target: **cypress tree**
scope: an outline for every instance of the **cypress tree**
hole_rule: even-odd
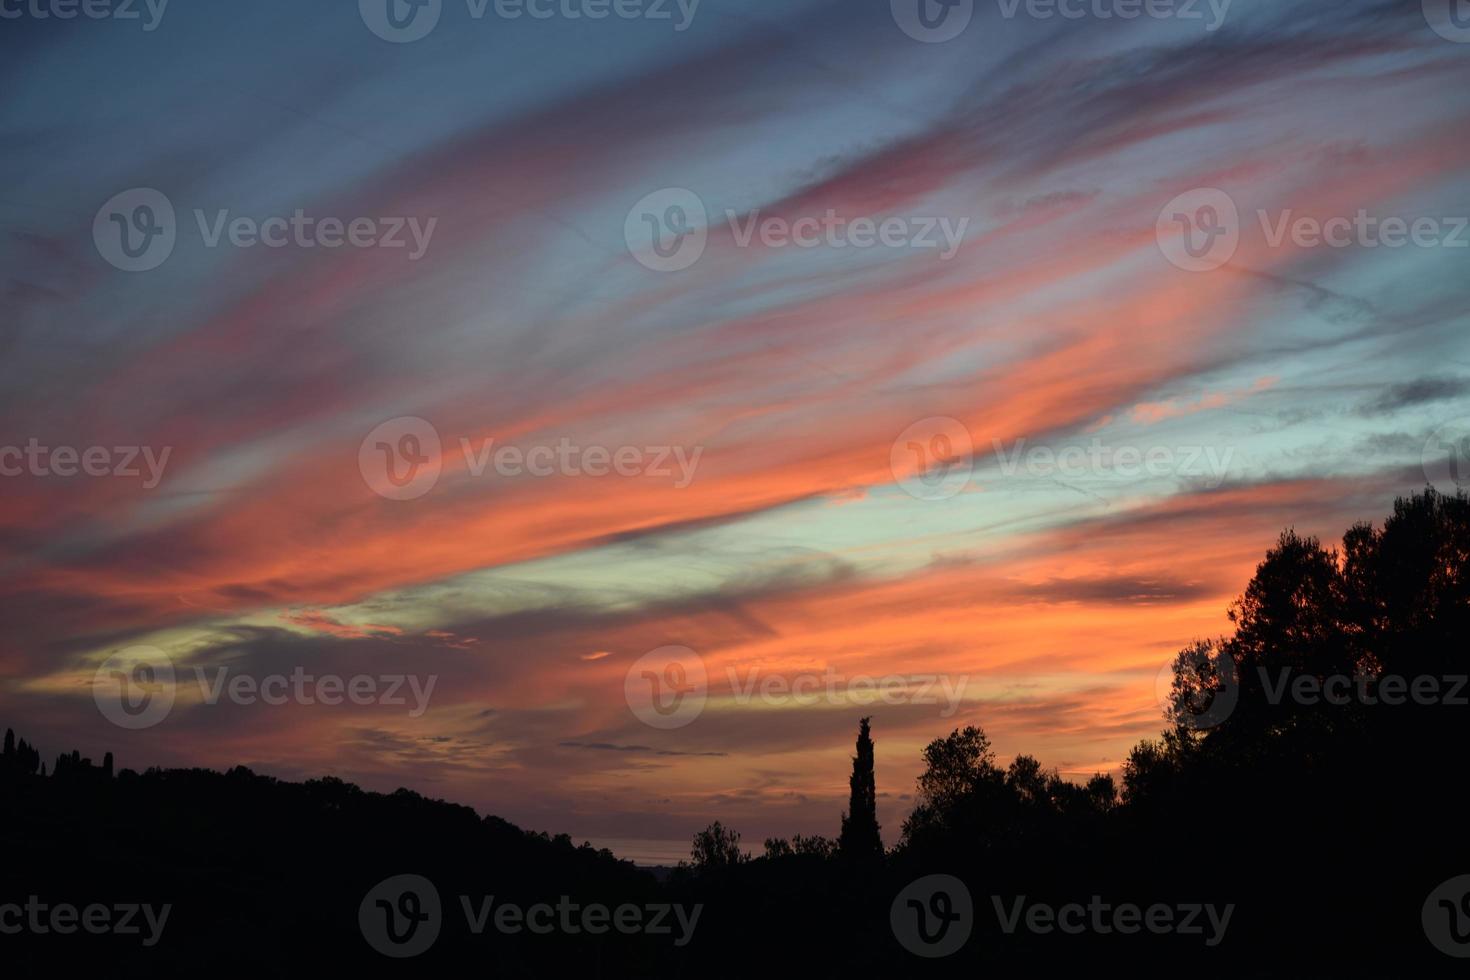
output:
[[[883,848],[876,816],[876,790],[874,770],[874,750],[870,732],[870,718],[862,718],[860,724],[850,784],[849,808],[843,816],[839,846],[840,853],[847,859],[864,863],[882,860]]]

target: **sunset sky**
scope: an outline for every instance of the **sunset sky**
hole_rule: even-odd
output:
[[[0,19],[0,376],[0,447],[139,447],[138,475],[66,476],[1,456],[0,721],[54,754],[115,752],[119,766],[244,766],[289,779],[332,774],[378,791],[406,787],[576,838],[681,840],[718,818],[746,837],[837,832],[859,717],[873,715],[880,822],[891,845],[908,810],[923,744],[964,724],[982,724],[1004,760],[1025,751],[1072,778],[1117,771],[1132,744],[1163,727],[1155,679],[1181,646],[1227,629],[1226,609],[1283,527],[1332,539],[1433,479],[1435,434],[1470,417],[1470,230],[1470,91],[1470,50],[1416,0],[1236,0],[1215,18],[1038,17],[984,0],[959,36],[937,44],[911,36],[887,0],[702,0],[688,17],[509,19],[451,0],[422,39],[383,40],[354,2],[172,3],[158,20]],[[127,731],[98,711],[93,674],[114,653],[141,645],[163,651],[180,672],[437,677],[428,706],[202,703],[189,680],[160,724]],[[736,697],[735,678],[938,676],[964,688],[958,704],[862,704],[848,692],[799,704]],[[697,652],[710,678],[705,710],[676,729],[645,725],[624,697],[630,667],[670,644]],[[301,210],[312,219],[403,221],[405,247],[209,244],[221,212],[258,222]],[[153,189],[176,211],[173,251],[155,268],[127,272],[104,245],[115,197]],[[803,218],[931,226],[939,247],[792,245],[741,229]],[[664,471],[503,473],[460,448],[634,448]],[[1203,188],[1238,206],[1238,247],[1217,269],[1183,269],[1167,229],[1178,207],[1197,216]],[[1440,229],[1434,242],[1313,244],[1278,228],[1360,214]],[[705,208],[703,254],[676,270],[635,244],[639,227],[691,199]],[[438,478],[400,500],[371,471],[378,445],[421,448]],[[951,453],[949,468],[925,471],[910,445]],[[401,440],[431,430],[442,450]],[[964,229],[952,255],[939,228]]]

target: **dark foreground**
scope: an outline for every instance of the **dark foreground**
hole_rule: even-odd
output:
[[[1470,667],[1470,502],[1427,493],[1401,502],[1383,527],[1355,526],[1335,550],[1287,532],[1269,553],[1234,609],[1235,634],[1180,652],[1169,730],[1134,750],[1121,779],[1067,784],[1026,756],[1001,764],[979,728],[959,730],[930,744],[914,811],[883,851],[863,823],[862,737],[842,837],[769,841],[753,856],[718,824],[696,838],[692,863],[661,880],[608,854],[410,793],[372,794],[331,778],[296,785],[238,770],[112,771],[73,754],[46,768],[33,748],[8,737],[0,770],[0,956],[5,977],[51,976],[80,967],[120,976],[226,975],[293,976],[328,970],[431,976],[462,967],[483,976],[979,976],[1009,970],[1163,976],[1464,976],[1470,958],[1470,843],[1463,801]]]

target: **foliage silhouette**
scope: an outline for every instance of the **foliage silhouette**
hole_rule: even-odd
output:
[[[704,907],[692,942],[681,948],[656,935],[470,935],[449,929],[413,967],[433,971],[457,965],[512,978],[580,972],[597,976],[823,976],[839,973],[972,976],[999,968],[1094,971],[1105,961],[1145,976],[1186,971],[1192,976],[1447,975],[1460,965],[1426,942],[1420,908],[1439,882],[1470,871],[1459,774],[1469,721],[1466,638],[1470,623],[1470,499],[1426,492],[1398,501],[1382,527],[1354,524],[1336,549],[1288,530],[1279,537],[1230,611],[1231,635],[1191,642],[1177,656],[1164,731],[1136,746],[1121,766],[1121,788],[1108,773],[1074,784],[1024,753],[1003,766],[978,723],[931,740],[898,843],[882,852],[869,719],[861,721],[840,838],[770,838],[757,858],[740,850],[740,834],[718,822],[694,836],[690,863],[657,876],[599,851],[409,792],[373,794],[333,778],[291,783],[236,769],[113,771],[111,752],[96,766],[77,751],[60,754],[49,777],[37,749],[7,730],[0,762],[0,904],[37,893],[55,901],[174,902],[167,939],[151,951],[119,943],[116,936],[0,936],[8,975],[54,974],[59,964],[104,967],[125,975],[191,973],[227,954],[229,972],[291,976],[317,969],[377,970],[388,964],[361,939],[355,912],[367,889],[392,874],[419,873],[436,883],[450,920],[461,896],[495,895],[506,902],[671,902]],[[1232,903],[1237,909],[1225,940],[1212,947],[1185,935],[1004,932],[992,907],[1020,895],[1030,902]],[[940,872],[963,879],[974,897],[974,934],[954,956],[924,961],[903,948],[890,927],[890,904],[909,882]]]
[[[883,846],[876,814],[876,788],[874,768],[874,748],[870,732],[870,718],[862,718],[860,726],[850,783],[849,810],[842,816],[839,849],[842,856],[852,862],[866,865],[882,859]]]

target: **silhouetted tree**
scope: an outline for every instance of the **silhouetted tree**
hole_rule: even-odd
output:
[[[918,780],[916,806],[904,824],[902,832],[906,842],[926,833],[937,833],[969,823],[982,796],[1003,785],[1003,774],[995,765],[994,753],[983,730],[975,726],[968,726],[929,743],[923,752],[925,767]]]
[[[848,811],[842,816],[839,850],[844,858],[861,863],[869,863],[882,857],[883,847],[876,815],[876,790],[874,766],[874,748],[870,733],[870,718],[862,718],[850,780],[850,795]]]
[[[1084,789],[1093,807],[1102,813],[1110,811],[1118,804],[1118,791],[1114,778],[1108,774],[1096,774],[1089,779]]]
[[[729,868],[742,863],[747,857],[739,849],[740,834],[732,830],[727,830],[718,820],[694,835],[691,851],[691,864],[696,870],[707,871]]]
[[[1320,680],[1341,670],[1368,678],[1440,679],[1462,699],[1470,609],[1470,500],[1427,492],[1397,503],[1383,526],[1353,525],[1336,551],[1289,531],[1278,539],[1231,609],[1232,633],[1188,645],[1176,658],[1163,732],[1129,752],[1119,774],[1074,783],[1026,753],[1002,768],[983,729],[971,725],[929,742],[901,840],[869,873],[853,874],[848,860],[870,814],[878,853],[871,730],[863,719],[840,841],[818,837],[768,838],[760,861],[740,851],[740,835],[716,822],[693,838],[691,861],[658,880],[566,837],[524,833],[499,820],[406,791],[376,795],[334,778],[290,784],[244,770],[123,770],[110,785],[100,778],[35,779],[40,750],[7,735],[0,793],[0,847],[9,881],[88,881],[102,891],[165,894],[187,879],[201,909],[228,909],[228,922],[203,911],[169,931],[179,962],[203,961],[245,926],[267,941],[230,947],[230,954],[268,973],[295,936],[312,966],[354,967],[353,950],[369,956],[353,917],[365,887],[411,865],[452,895],[483,887],[483,867],[493,867],[497,890],[531,902],[573,892],[708,905],[697,935],[682,949],[630,936],[573,937],[507,950],[507,963],[557,961],[567,974],[725,976],[749,969],[731,950],[759,935],[773,975],[916,975],[911,953],[888,939],[896,895],[926,876],[948,873],[969,884],[977,907],[1000,895],[1056,904],[1095,895],[1148,908],[1171,901],[1233,903],[1241,909],[1218,945],[1181,935],[1081,933],[1064,938],[994,933],[969,940],[948,962],[952,976],[1014,966],[1077,974],[1120,956],[1142,975],[1438,975],[1452,964],[1428,942],[1420,910],[1431,887],[1470,865],[1455,781],[1468,720],[1463,704],[1379,706],[1277,699],[1261,680],[1261,669]],[[203,824],[239,845],[209,853],[203,875],[198,850],[171,846]],[[460,945],[447,929],[432,954],[442,962],[483,962],[485,944]],[[111,772],[110,753],[97,770],[75,750],[58,757],[56,776]],[[943,903],[922,902],[925,915],[950,916]]]
[[[21,738],[16,745],[10,765],[12,771],[27,775],[34,775],[40,767],[44,776],[44,770],[41,763],[39,751],[29,745],[25,739]]]

